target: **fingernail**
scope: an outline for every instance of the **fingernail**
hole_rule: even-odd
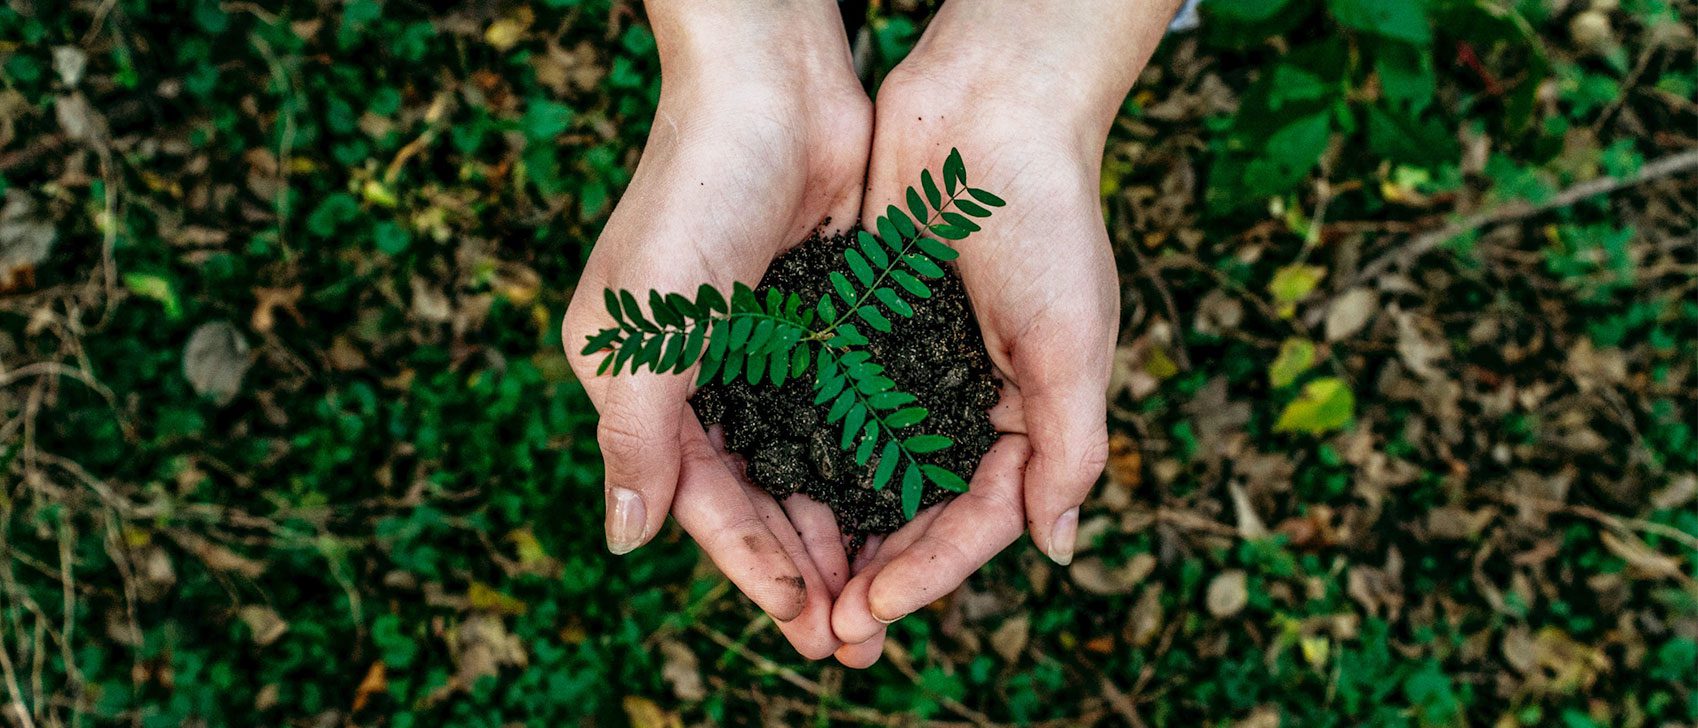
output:
[[[629,552],[641,545],[646,527],[646,510],[641,496],[632,489],[616,487],[609,487],[607,496],[609,512],[607,523],[607,541],[609,550],[616,555],[621,555]]]
[[[907,615],[899,615],[888,620],[880,617],[873,613],[874,620],[885,625],[890,625],[906,616]]]
[[[1065,566],[1071,563],[1075,550],[1078,524],[1079,508],[1076,506],[1064,512],[1056,521],[1050,533],[1050,556],[1057,564]]]

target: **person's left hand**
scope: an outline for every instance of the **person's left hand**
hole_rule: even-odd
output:
[[[868,225],[891,204],[899,204],[924,169],[937,169],[952,147],[961,150],[971,185],[994,192],[1009,203],[960,244],[957,265],[1003,388],[1001,401],[990,415],[1002,436],[982,461],[965,494],[925,512],[886,538],[870,542],[833,607],[832,628],[844,645],[835,654],[843,664],[862,668],[879,659],[886,625],[950,593],[1024,531],[1056,562],[1066,566],[1073,557],[1080,505],[1105,466],[1107,451],[1106,394],[1119,322],[1118,277],[1100,205],[1100,164],[1108,127],[1132,80],[1160,36],[1166,18],[1125,17],[1123,9],[1034,9],[1002,6],[1002,0],[953,1],[941,10],[925,40],[886,80],[876,97],[874,135],[862,224]],[[1060,49],[1049,40],[1019,37],[1035,26],[1117,22],[1141,29],[1132,39],[1136,64],[1096,77],[1074,73],[1075,63],[1103,63],[1113,56],[1070,33]],[[1015,36],[998,48],[997,33]]]

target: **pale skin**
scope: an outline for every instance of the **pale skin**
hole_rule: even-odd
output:
[[[1024,532],[1058,564],[1072,561],[1080,505],[1102,470],[1107,452],[1105,397],[1119,317],[1117,275],[1099,203],[1101,153],[1114,115],[1177,8],[1178,0],[948,0],[913,51],[885,80],[874,107],[855,78],[835,4],[829,0],[651,0],[647,6],[662,63],[662,99],[638,170],[594,248],[563,323],[568,353],[601,417],[598,437],[606,464],[607,533],[610,550],[625,554],[653,538],[669,513],[805,657],[867,667],[881,656],[886,625],[947,594]],[[741,466],[689,409],[690,375],[593,376],[599,358],[578,356],[584,338],[611,323],[600,303],[604,287],[689,292],[705,281],[728,291],[733,281],[756,282],[773,257],[821,226],[840,231],[859,215],[870,222],[927,168],[937,170],[951,147],[960,148],[976,185],[999,193],[1009,204],[960,247],[958,265],[1004,391],[991,419],[1003,434],[973,475],[969,493],[925,511],[897,532],[870,541],[852,566],[830,509],[799,495],[780,503],[744,480]]]

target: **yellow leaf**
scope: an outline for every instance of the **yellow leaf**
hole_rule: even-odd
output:
[[[1309,636],[1301,639],[1300,648],[1306,662],[1315,667],[1322,667],[1327,663],[1330,653],[1330,642],[1325,636]]]
[[[1179,373],[1179,367],[1164,348],[1160,346],[1152,346],[1145,355],[1144,368],[1146,373],[1158,380],[1165,380]]]
[[[502,52],[506,52],[516,45],[523,37],[526,28],[519,22],[511,18],[503,18],[495,21],[486,29],[484,36],[485,42]]]
[[[362,189],[362,194],[367,202],[385,207],[393,208],[398,205],[398,199],[394,193],[377,180],[373,179],[365,182]]]
[[[517,615],[524,614],[527,610],[527,604],[515,598],[500,592],[489,586],[480,582],[473,582],[468,589],[467,597],[473,609],[510,615]]]
[[[623,698],[623,707],[633,728],[681,728],[683,724],[679,716],[666,711],[648,698],[633,695]]]
[[[1295,264],[1278,269],[1268,286],[1268,290],[1273,296],[1279,315],[1285,318],[1292,318],[1295,314],[1296,304],[1312,293],[1326,274],[1326,268],[1318,266]]]
[[[1344,428],[1354,416],[1354,396],[1346,384],[1336,376],[1312,381],[1305,385],[1299,397],[1287,405],[1273,428],[1277,432],[1302,432],[1317,435]]]
[[[1269,368],[1269,378],[1271,386],[1278,388],[1288,386],[1295,382],[1298,376],[1312,367],[1315,359],[1316,351],[1314,344],[1302,338],[1293,337],[1284,341],[1276,359]]]

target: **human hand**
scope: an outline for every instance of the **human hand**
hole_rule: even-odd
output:
[[[914,52],[888,77],[878,93],[864,220],[901,201],[906,184],[958,146],[977,183],[1008,200],[1007,211],[959,246],[958,269],[979,320],[986,347],[1005,386],[991,420],[1004,435],[982,461],[967,493],[929,511],[869,548],[833,608],[833,629],[844,645],[835,655],[844,664],[860,668],[878,660],[885,625],[945,595],[1027,529],[1038,547],[1061,565],[1072,561],[1080,507],[1107,457],[1106,395],[1119,317],[1117,274],[1100,206],[1100,164],[1109,124],[1176,7],[1174,0],[1139,3],[1099,0],[1040,7],[1012,0],[955,0],[945,5]]]
[[[662,65],[662,89],[655,120],[636,173],[593,249],[564,319],[563,336],[570,363],[601,416],[597,435],[605,464],[607,546],[617,555],[633,550],[657,534],[669,511],[733,583],[773,618],[797,650],[811,659],[824,658],[838,646],[829,626],[830,605],[849,575],[840,533],[828,508],[798,495],[781,503],[747,483],[715,432],[706,432],[690,407],[691,377],[650,373],[595,377],[600,357],[580,354],[587,336],[613,323],[603,307],[603,289],[692,293],[704,282],[729,291],[734,281],[755,283],[777,254],[828,221],[839,229],[853,223],[860,203],[871,122],[870,104],[854,75],[836,7],[827,0],[810,0],[805,8],[757,8],[739,1],[678,0],[648,3]]]

